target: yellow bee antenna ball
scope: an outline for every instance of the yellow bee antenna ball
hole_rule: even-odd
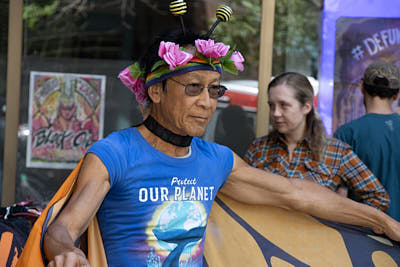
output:
[[[187,5],[185,1],[181,0],[170,1],[169,9],[172,14],[176,16],[179,16],[183,33],[185,34],[185,28],[182,16],[183,15],[186,13],[187,13]]]
[[[169,9],[172,14],[176,16],[182,15],[186,13],[187,13],[187,5],[185,1],[181,0],[174,0],[176,1],[172,1],[169,6]]]
[[[216,11],[216,18],[217,18],[216,22],[215,22],[207,33],[205,38],[209,38],[212,33],[221,20],[223,22],[227,22],[231,18],[232,14],[233,13],[231,8],[229,6],[225,5],[222,5],[218,7]]]
[[[217,19],[221,20],[221,21],[225,22],[229,21],[229,20],[232,15],[232,10],[229,6],[225,5],[223,5],[219,7],[218,8],[216,11],[216,15]]]

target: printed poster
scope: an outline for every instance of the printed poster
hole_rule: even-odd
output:
[[[365,109],[363,103],[363,97],[360,89],[361,81],[364,71],[370,63],[380,60],[391,62],[400,67],[400,19],[382,18],[368,18],[342,17],[337,20],[334,83],[333,115],[332,118],[332,133],[334,133],[338,127],[348,122],[358,118],[365,114]],[[400,105],[397,99],[393,105],[393,109],[400,113]]]
[[[91,144],[103,137],[104,102],[106,77],[101,75],[78,74],[66,73],[36,72],[30,72],[29,125],[30,135],[28,139],[27,150],[27,167],[66,169],[72,169],[85,153]]]

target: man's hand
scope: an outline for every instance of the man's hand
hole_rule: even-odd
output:
[[[54,257],[53,261],[50,262],[47,267],[90,267],[90,265],[84,254],[80,249],[76,248],[75,248],[71,251],[69,251],[62,254]]]
[[[400,223],[393,219],[389,216],[385,214],[385,228],[381,229],[377,228],[378,229],[373,229],[374,232],[378,234],[383,234],[383,233],[391,239],[395,241],[400,242]]]

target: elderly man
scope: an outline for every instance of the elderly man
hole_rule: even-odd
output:
[[[261,204],[302,211],[323,218],[372,228],[376,233],[384,233],[395,240],[400,240],[400,224],[385,214],[371,207],[343,198],[315,183],[297,179],[292,180],[251,167],[228,148],[196,138],[202,135],[216,108],[217,100],[226,90],[220,83],[222,69],[234,72],[243,68],[241,54],[230,50],[229,46],[209,40],[197,34],[187,32],[183,35],[179,33],[168,34],[156,40],[138,64],[133,65],[119,77],[135,93],[138,100],[144,107],[150,109],[150,115],[142,125],[114,132],[91,147],[83,161],[72,196],[57,218],[50,226],[44,237],[44,250],[50,266],[85,266],[89,264],[83,252],[74,245],[93,218],[97,216],[109,266],[202,266],[202,259],[206,225],[213,200],[219,191],[239,201],[255,204]]]

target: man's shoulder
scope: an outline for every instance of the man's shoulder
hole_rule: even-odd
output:
[[[396,113],[389,114],[371,113],[367,113],[361,117],[346,124],[355,125],[368,125],[373,124],[377,122],[383,122],[389,119],[399,121],[400,123],[400,114]]]
[[[195,145],[199,147],[215,147],[219,145],[213,142],[210,142],[201,138],[197,137],[193,137],[192,141],[192,145]]]
[[[338,139],[343,140],[347,138],[352,135],[354,127],[354,123],[352,121],[341,126],[334,132],[333,136]]]
[[[335,131],[334,136],[339,139],[343,140],[343,135],[349,136],[353,136],[354,132],[362,131],[364,127],[369,127],[371,123],[369,116],[365,115],[361,117],[352,121],[346,123],[341,126]]]
[[[132,127],[128,128],[127,128],[111,132],[105,139],[125,139],[125,138],[133,136],[137,132],[136,128]]]
[[[395,113],[388,115],[377,114],[369,113],[370,114],[366,114],[359,118],[349,122],[339,127],[335,133],[345,133],[351,131],[356,131],[371,127],[375,127],[377,123],[381,123],[389,119],[395,120],[400,123],[400,115],[396,113]]]
[[[368,119],[365,115],[359,118],[346,123],[339,127],[337,131],[341,131],[349,129],[353,129],[368,120]]]
[[[393,116],[393,118],[397,120],[398,121],[400,121],[400,114],[398,113],[394,113]]]
[[[127,148],[129,144],[131,144],[130,140],[134,137],[136,133],[135,128],[127,128],[125,129],[124,129],[112,132],[102,139],[99,140],[93,144],[90,150],[92,150],[95,148],[101,148],[105,146],[109,147],[120,148],[118,149]]]
[[[195,147],[193,148],[206,153],[215,153],[217,154],[222,151],[231,151],[231,149],[229,147],[212,142],[207,141],[203,139],[196,137],[194,137],[191,145]]]

